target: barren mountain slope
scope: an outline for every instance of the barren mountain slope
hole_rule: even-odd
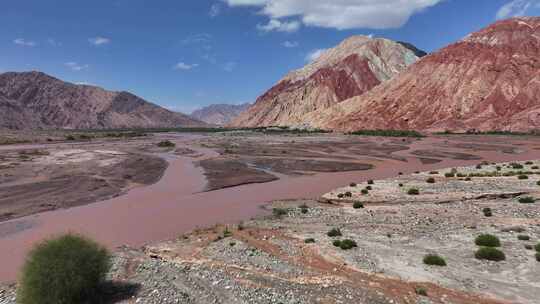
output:
[[[193,112],[190,116],[196,119],[205,122],[209,124],[218,125],[225,125],[231,122],[235,118],[248,108],[252,104],[246,103],[241,105],[223,104],[214,104],[200,109]]]
[[[314,111],[327,108],[349,98],[360,95],[396,75],[418,59],[416,55],[417,49],[409,47],[408,45],[384,39],[373,39],[366,36],[353,36],[336,47],[325,52],[316,60],[303,68],[290,73],[273,87],[257,99],[256,103],[232,122],[231,126],[244,126],[248,127],[282,125],[289,126],[310,123],[304,119],[304,115]]]
[[[0,74],[0,128],[21,129],[44,128],[113,128],[136,127],[163,127],[200,126],[205,124],[182,114],[169,111],[127,92],[111,92],[97,87],[84,85],[77,85],[65,82],[40,72],[30,72],[18,73],[11,72]]]
[[[540,17],[518,18],[500,21],[471,35],[458,42],[423,58],[400,75],[362,96],[356,96],[329,109],[309,114],[309,120],[317,127],[350,131],[357,129],[411,129],[437,131],[498,130],[525,131],[540,128]]]

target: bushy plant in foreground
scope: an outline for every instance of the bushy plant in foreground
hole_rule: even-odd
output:
[[[441,266],[445,266],[447,265],[445,259],[442,257],[438,255],[434,254],[429,254],[425,256],[423,260],[424,264],[428,265]]]
[[[419,189],[415,188],[410,188],[407,192],[407,194],[412,195],[419,195],[420,193]]]
[[[91,240],[75,235],[70,234],[58,238],[45,241],[36,246],[30,253],[24,266],[16,300],[21,304],[60,304],[83,303],[94,303],[100,300],[100,288],[110,267],[110,256],[107,250]]]
[[[342,236],[342,234],[339,228],[334,228],[332,229],[326,234],[330,237],[335,237]]]
[[[492,247],[500,247],[501,245],[499,238],[493,235],[487,234],[483,234],[478,236],[475,240],[475,244],[479,246]]]
[[[506,259],[505,254],[501,251],[495,248],[491,247],[482,247],[476,251],[475,254],[475,258],[478,259],[483,260],[498,261],[502,261]]]

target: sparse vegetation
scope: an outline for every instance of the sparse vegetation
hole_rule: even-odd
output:
[[[369,191],[373,190],[372,186],[366,186],[365,189]]]
[[[374,183],[374,181],[373,180],[369,180],[367,181],[368,185],[373,185]]]
[[[530,236],[526,235],[519,235],[517,236],[518,240],[524,241],[528,241],[530,240]]]
[[[172,148],[176,146],[176,144],[168,140],[164,140],[166,141],[162,141],[157,144],[158,147],[165,148]]]
[[[427,179],[426,182],[427,183],[431,183],[431,184],[435,183],[435,179],[431,177]]]
[[[284,216],[288,214],[288,209],[282,208],[273,208],[272,211],[273,215],[278,218]]]
[[[509,164],[512,169],[522,169],[525,167],[522,164],[518,163],[511,163]]]
[[[359,202],[354,202],[353,204],[353,208],[356,209],[360,209],[364,208],[364,207],[363,203]]]
[[[430,171],[429,174],[434,175],[439,174],[439,172],[437,171]]]
[[[418,195],[420,194],[420,190],[416,188],[410,188],[407,192],[408,195]]]
[[[423,259],[424,264],[434,266],[447,266],[447,264],[444,258],[438,255],[434,254],[427,254]]]
[[[369,190],[365,189],[362,189],[361,192],[364,196],[365,195],[369,194]]]
[[[500,247],[501,245],[499,238],[493,235],[487,234],[482,234],[478,236],[477,236],[475,240],[475,244],[479,246],[490,247]]]
[[[540,252],[537,252],[535,255],[536,261],[540,262]]]
[[[482,211],[485,217],[492,217],[493,213],[492,215],[492,209],[490,208],[484,208]]]
[[[523,175],[518,175],[518,179],[523,180],[525,180],[529,178],[527,175],[521,174]]]
[[[357,247],[357,243],[353,240],[347,239],[341,241],[339,247],[343,250],[349,250],[353,248]]]
[[[304,240],[304,243],[309,244],[314,243],[316,242],[314,238],[308,238]]]
[[[505,260],[506,258],[505,254],[501,251],[495,248],[491,247],[482,247],[476,251],[475,254],[475,258],[480,260],[501,261]]]
[[[453,172],[447,172],[446,174],[445,172],[445,177],[448,178],[452,178],[456,176],[457,175]]]
[[[540,243],[539,243],[535,246],[535,250],[538,252],[540,252]]]
[[[54,303],[95,303],[101,301],[100,288],[110,267],[110,256],[107,250],[91,240],[75,235],[66,235],[58,238],[45,241],[35,247],[29,256],[23,269],[18,291],[17,300],[19,304]]]
[[[338,228],[334,228],[332,229],[326,234],[330,237],[335,237],[342,236],[342,233],[340,229]]]
[[[353,132],[349,133],[350,135],[371,136],[394,137],[410,137],[419,138],[424,137],[424,135],[416,131],[402,130],[360,130]]]
[[[524,204],[530,204],[535,203],[535,199],[533,197],[527,196],[526,197],[522,197],[518,199],[519,203]]]
[[[423,287],[419,286],[418,286],[416,287],[415,288],[415,292],[417,295],[424,296],[428,296],[427,289]]]
[[[350,183],[350,187],[355,187],[358,185],[355,183]]]
[[[309,210],[308,211],[309,207],[305,204],[303,204],[299,206],[300,210],[302,214],[307,214]]]

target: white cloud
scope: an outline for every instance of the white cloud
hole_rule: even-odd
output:
[[[223,70],[225,70],[227,72],[231,72],[236,68],[237,64],[237,63],[233,61],[228,61],[230,62],[226,62],[223,66]]]
[[[444,0],[331,0],[222,0],[231,6],[249,6],[261,8],[260,12],[270,18],[270,20],[283,20],[283,18],[298,18],[304,25],[311,26],[340,29],[369,28],[377,29],[398,28],[405,24],[412,15],[437,4]]]
[[[540,8],[540,0],[513,0],[506,4],[501,7],[498,11],[496,15],[496,19],[502,19],[511,17],[515,17],[522,16],[526,15],[528,10],[532,8]]]
[[[190,70],[199,66],[198,64],[189,64],[182,62],[178,62],[173,68],[173,69],[178,70]]]
[[[89,38],[88,40],[90,43],[97,46],[102,45],[109,44],[111,41],[111,39],[103,37],[101,37],[97,36],[99,37]]]
[[[14,44],[27,47],[34,47],[38,44],[36,42],[28,40],[22,38],[18,38],[13,41]]]
[[[287,48],[295,48],[299,46],[299,43],[296,41],[286,41],[282,43],[283,46]]]
[[[65,65],[66,66],[70,69],[74,71],[81,71],[89,68],[89,65],[87,64],[80,64],[76,62],[66,62]]]
[[[315,49],[308,53],[305,58],[305,61],[310,62],[312,62],[318,59],[323,53],[327,51],[327,49]]]
[[[218,3],[214,4],[210,7],[209,16],[213,18],[219,16],[221,13],[221,7]]]
[[[259,24],[257,25],[257,29],[261,31],[268,32],[272,31],[287,32],[291,33],[292,32],[298,31],[302,24],[298,21],[281,21],[277,19],[272,19],[266,24],[262,24],[264,25]]]

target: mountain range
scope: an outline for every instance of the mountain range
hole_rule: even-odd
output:
[[[128,92],[116,92],[108,91],[98,87],[85,85],[78,85],[66,82],[40,72],[7,72],[0,75],[0,128],[17,129],[53,129],[57,128],[76,129],[102,129],[148,127],[170,127],[205,126],[206,124],[181,113],[173,112],[146,101]]]
[[[191,115],[191,117],[209,124],[214,125],[222,126],[228,124],[240,114],[252,105],[248,103],[238,105],[226,104],[215,104],[204,107],[195,111]]]

